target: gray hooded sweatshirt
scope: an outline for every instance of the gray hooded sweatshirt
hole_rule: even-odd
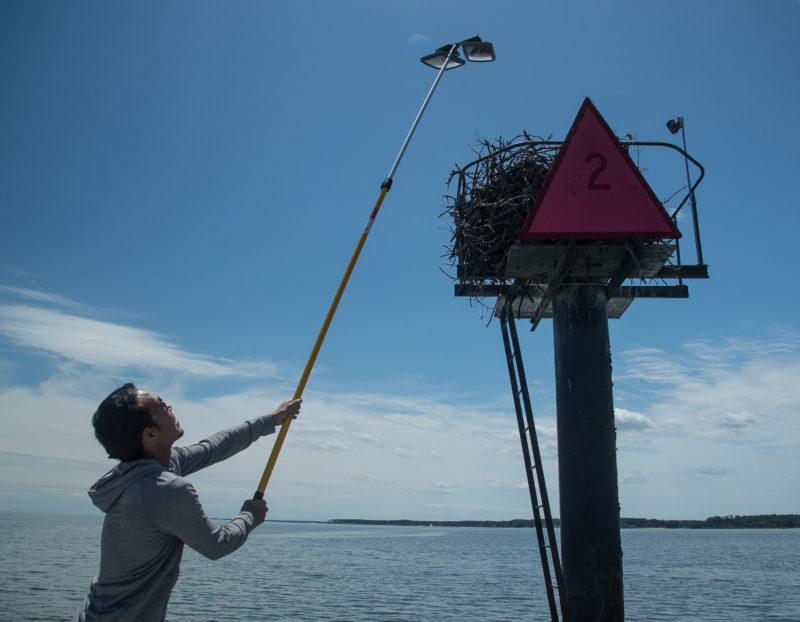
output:
[[[184,543],[210,559],[217,559],[233,552],[243,544],[256,523],[251,512],[241,512],[229,522],[216,526],[205,513],[194,488],[183,476],[226,459],[249,446],[257,438],[275,432],[273,418],[268,415],[218,433],[189,447],[173,448],[169,465],[165,465],[151,458],[120,463],[100,479],[88,492],[94,504],[106,514],[102,531],[100,571],[92,582],[89,595],[75,618],[78,622],[108,621],[121,622],[147,622],[164,620],[171,591],[177,582]]]

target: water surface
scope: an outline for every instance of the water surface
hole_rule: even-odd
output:
[[[167,620],[198,621],[343,621],[354,622],[550,620],[534,529],[369,526],[292,523],[268,523],[254,531],[244,548],[214,563],[186,548],[181,577],[171,599]],[[800,621],[800,530],[647,530],[622,530],[626,620],[645,622],[672,621],[711,622]],[[4,528],[0,548],[0,621],[71,620],[98,568],[101,517],[0,513]]]

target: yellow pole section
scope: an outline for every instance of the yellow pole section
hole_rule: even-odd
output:
[[[375,219],[386,194],[391,184],[384,184],[377,200],[348,264],[321,328],[294,394],[293,399],[298,399],[302,396],[304,389],[341,298]],[[281,427],[254,497],[256,499],[262,498],[291,423],[291,419],[287,418]]]

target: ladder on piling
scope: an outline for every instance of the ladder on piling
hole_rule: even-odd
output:
[[[565,610],[563,593],[559,588],[563,583],[563,577],[543,470],[530,399],[512,308],[514,297],[513,294],[506,296],[500,316],[500,323],[517,419],[518,427],[537,536],[548,601],[552,622],[558,622],[560,618],[558,609]],[[551,560],[555,579],[555,584],[551,575],[550,564]],[[558,590],[558,604],[555,596]]]

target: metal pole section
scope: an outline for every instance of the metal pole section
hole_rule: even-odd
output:
[[[386,195],[391,188],[393,176],[428,103],[450,59],[458,44],[454,44],[451,48],[445,62],[439,71],[415,119],[387,178],[382,182],[379,195],[356,245],[324,320],[295,391],[293,399],[301,398],[306,384],[344,291],[384,199]],[[291,423],[291,419],[286,419],[280,429],[254,495],[254,500],[263,498],[266,487],[270,479]]]
[[[564,578],[565,622],[620,622],[624,620],[621,542],[620,537],[616,450],[606,292],[601,285],[585,285],[562,289],[553,298],[553,312],[561,532],[561,559]]]
[[[687,185],[689,189],[692,212],[694,236],[696,244],[698,265],[703,265],[702,252],[699,234],[699,227],[695,196],[691,181],[690,175],[688,158],[685,158],[685,162],[687,181]],[[684,118],[680,116],[683,147],[684,153],[686,153],[685,122]]]
[[[397,169],[409,143],[430,100],[448,64],[453,53],[460,44],[457,43],[452,45],[444,62],[427,94],[419,111],[393,164],[387,177],[390,183]]]

